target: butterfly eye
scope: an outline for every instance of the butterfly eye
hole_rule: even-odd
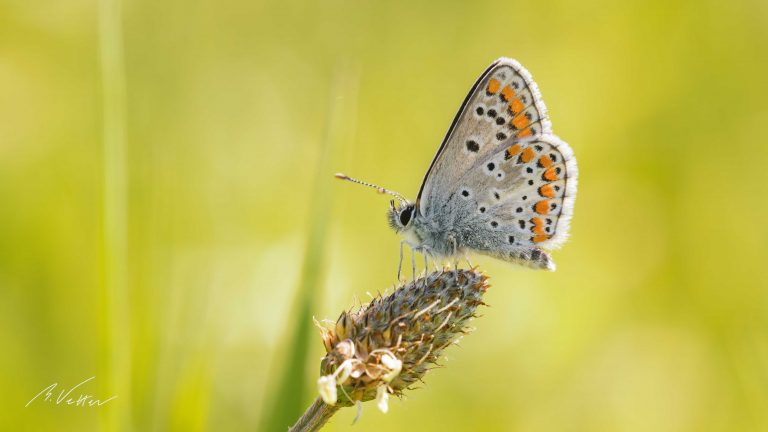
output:
[[[413,207],[408,206],[400,214],[400,221],[402,225],[403,226],[407,226],[411,218],[412,210],[413,212]]]

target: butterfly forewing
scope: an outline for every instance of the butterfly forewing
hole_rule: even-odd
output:
[[[425,177],[418,199],[420,213],[428,217],[434,214],[440,204],[435,200],[443,199],[455,190],[458,180],[473,166],[493,154],[501,144],[512,138],[528,138],[550,133],[551,128],[538,88],[528,72],[515,60],[503,58],[493,63],[479,78],[466,98],[433,161]]]

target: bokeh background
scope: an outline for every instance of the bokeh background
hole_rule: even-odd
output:
[[[241,0],[205,1],[51,1],[5,0],[0,6],[0,407],[0,428],[7,430],[282,430],[313,397],[322,345],[310,317],[329,318],[395,283],[399,239],[385,225],[386,199],[368,190],[334,181],[331,174],[341,170],[415,197],[421,178],[467,90],[481,71],[499,55],[517,58],[532,72],[542,90],[556,132],[574,148],[581,173],[571,240],[555,257],[557,273],[526,271],[483,257],[474,259],[493,279],[483,317],[475,321],[476,332],[447,352],[446,368],[428,374],[425,387],[393,402],[385,416],[370,402],[353,430],[354,409],[341,410],[327,430],[690,431],[768,430],[768,195],[768,3],[764,1],[477,1],[469,2]],[[53,381],[67,387],[96,375],[86,390],[98,397],[119,396],[102,408],[75,408],[39,402],[23,405]]]

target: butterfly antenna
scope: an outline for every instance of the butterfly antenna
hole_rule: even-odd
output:
[[[366,182],[353,178],[341,173],[336,173],[335,176],[338,179],[345,180],[362,185],[374,188],[380,193],[386,193],[391,195],[395,197],[399,200],[404,203],[408,203],[408,200],[398,193],[376,185],[371,183]]]

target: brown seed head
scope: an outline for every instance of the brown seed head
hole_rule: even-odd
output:
[[[322,328],[322,338],[327,353],[321,362],[319,386],[321,394],[327,403],[338,403],[345,407],[361,401],[385,397],[388,392],[399,396],[413,384],[421,380],[428,370],[434,367],[443,350],[468,331],[467,321],[475,315],[476,308],[483,303],[482,297],[488,286],[485,282],[487,277],[474,269],[466,270],[461,269],[457,272],[446,270],[433,273],[400,287],[386,297],[379,296],[356,312],[342,312],[332,329]]]

